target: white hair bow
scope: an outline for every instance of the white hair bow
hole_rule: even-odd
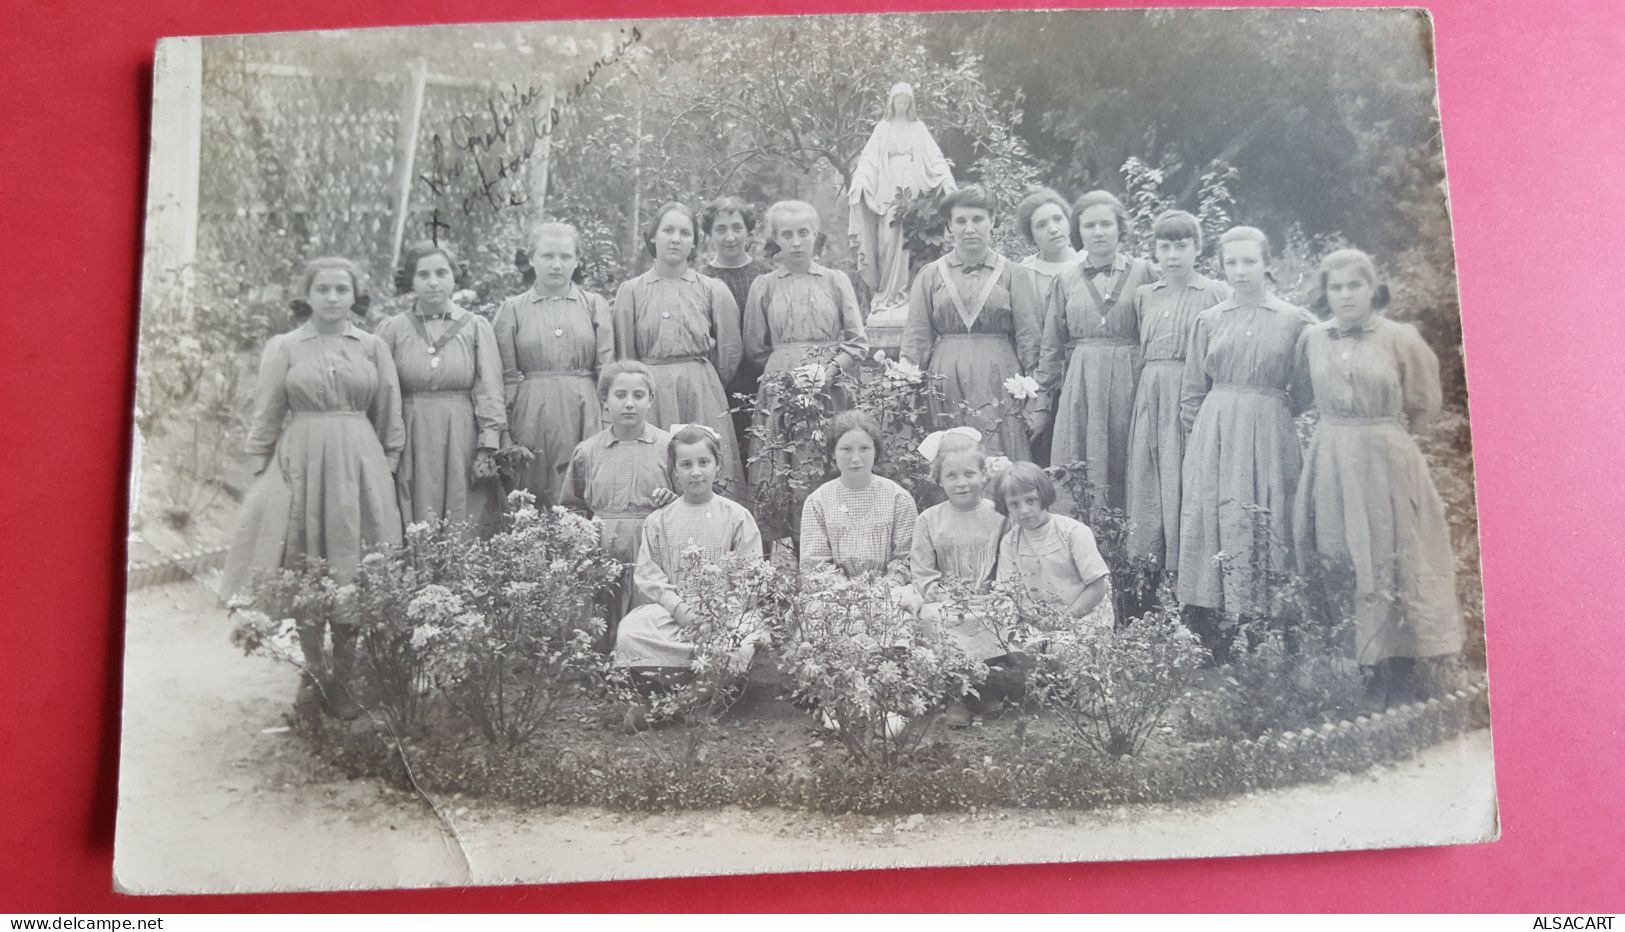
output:
[[[981,443],[982,435],[977,429],[967,426],[960,426],[944,430],[935,431],[923,439],[917,448],[921,456],[928,462],[934,462],[941,443],[947,435],[954,434],[969,437],[974,443]]]

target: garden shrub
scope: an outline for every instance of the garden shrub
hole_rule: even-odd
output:
[[[339,586],[319,559],[260,575],[251,586],[232,638],[244,650],[303,666],[296,640],[297,620],[355,626],[358,636],[359,697],[398,737],[424,734],[430,696],[435,691],[487,741],[513,747],[535,737],[564,694],[598,667],[592,645],[603,629],[603,620],[595,615],[596,594],[620,579],[620,564],[600,549],[598,525],[559,507],[538,511],[524,493],[517,493],[506,527],[490,540],[478,540],[466,525],[443,522],[409,524],[400,547],[379,546],[364,555],[352,582]]]
[[[698,547],[683,552],[681,580],[677,587],[688,613],[687,621],[679,624],[680,638],[694,648],[687,672],[662,677],[654,688],[639,683],[626,669],[608,668],[611,691],[625,703],[642,708],[649,722],[679,721],[691,732],[678,761],[689,764],[698,758],[701,742],[740,697],[757,649],[769,642],[777,630],[787,600],[784,580],[776,568],[756,555],[731,555],[709,560]]]
[[[961,695],[987,674],[984,666],[971,660],[935,626],[919,625],[894,591],[892,582],[882,577],[849,580],[830,573],[808,577],[793,601],[788,639],[781,660],[793,682],[795,698],[811,705],[834,732],[839,743],[856,760],[881,769],[893,769],[917,748],[932,724],[928,714]]]
[[[527,504],[510,515],[507,527],[489,540],[471,544],[458,587],[431,600],[426,589],[407,608],[415,624],[414,643],[432,648],[430,672],[451,706],[473,723],[486,741],[512,747],[532,739],[546,724],[563,697],[598,668],[600,658],[593,646],[603,633],[605,621],[596,615],[599,594],[620,580],[621,564],[601,549],[597,525],[563,508],[537,509]]]

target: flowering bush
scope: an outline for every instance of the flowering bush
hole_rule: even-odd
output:
[[[840,370],[832,383],[824,383],[824,364],[814,361],[762,377],[761,384],[775,406],[776,430],[760,425],[750,427],[752,463],[767,462],[773,466],[757,479],[752,490],[757,522],[771,540],[795,535],[802,505],[809,493],[836,474],[825,449],[828,424],[839,406],[861,409],[874,417],[882,430],[877,454],[877,472],[891,478],[919,499],[930,491],[929,466],[915,449],[922,438],[933,429],[930,408],[933,398],[941,400],[940,378],[909,362],[889,359],[880,351],[851,371]]]
[[[1193,684],[1206,653],[1195,636],[1180,623],[1176,612],[1156,610],[1111,630],[1062,630],[1050,636],[1045,650],[1035,655],[1037,665],[1030,687],[1032,699],[1062,722],[1066,738],[1094,751],[1114,756],[1137,755],[1157,728],[1167,727],[1176,704]]]
[[[512,746],[530,739],[544,725],[570,680],[594,669],[598,659],[591,646],[604,623],[592,613],[596,593],[619,579],[621,565],[600,550],[598,526],[559,507],[540,512],[519,492],[506,528],[488,541],[475,540],[466,526],[452,523],[416,523],[408,526],[401,547],[376,547],[364,556],[352,582],[339,586],[320,560],[262,575],[251,588],[232,640],[246,651],[305,666],[294,645],[297,621],[355,626],[359,639],[358,669],[365,682],[364,699],[396,735],[422,732],[429,698],[438,687],[450,706],[472,722],[486,740]]]
[[[762,375],[760,382],[764,397],[771,398],[776,422],[775,429],[759,424],[750,427],[751,464],[768,463],[771,468],[759,472],[752,490],[757,522],[770,539],[776,540],[793,535],[804,498],[823,481],[830,465],[824,451],[825,431],[834,402],[823,380],[823,366],[814,360],[792,369]]]
[[[434,652],[444,647],[439,633],[476,620],[457,592],[467,568],[466,529],[454,524],[409,524],[400,548],[378,547],[364,556],[354,581],[354,595],[347,615],[359,631],[359,668],[365,680],[364,702],[377,707],[387,725],[397,734],[413,734],[423,729],[427,697],[432,693]]]
[[[1119,757],[1138,753],[1154,730],[1167,725],[1179,700],[1187,692],[1207,655],[1195,636],[1180,623],[1178,610],[1153,610],[1114,629],[1088,625],[1073,616],[1068,607],[1046,597],[1037,597],[1021,583],[997,582],[989,595],[976,595],[960,583],[943,586],[944,613],[974,620],[993,633],[1027,675],[1023,701],[1047,710],[1062,726],[1062,739],[1091,751]]]
[[[663,690],[638,691],[621,670],[611,676],[612,685],[622,697],[642,707],[651,721],[677,720],[701,730],[714,725],[738,699],[756,648],[768,642],[786,603],[786,582],[772,565],[755,555],[731,555],[718,560],[708,559],[698,547],[683,552],[681,578],[678,588],[687,614],[680,626],[680,637],[694,649],[687,676],[667,678]]]
[[[531,739],[544,727],[573,683],[597,669],[600,659],[593,646],[604,630],[604,621],[594,614],[598,595],[619,580],[622,565],[601,550],[599,528],[590,521],[560,507],[539,511],[521,497],[521,505],[510,517],[508,527],[489,540],[469,543],[464,571],[454,592],[422,591],[407,609],[415,622],[414,644],[432,645],[430,671],[451,705],[476,725],[485,740],[513,747]]]
[[[795,697],[813,705],[852,757],[862,764],[894,768],[918,746],[930,723],[921,720],[949,700],[963,696],[973,683],[986,676],[985,666],[970,660],[933,626],[917,626],[884,577],[849,580],[831,574],[807,579],[793,601],[793,628],[782,654],[783,667],[793,680]]]

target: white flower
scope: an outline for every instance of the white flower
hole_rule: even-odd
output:
[[[423,588],[407,607],[407,616],[415,621],[432,620],[439,621],[460,614],[464,611],[462,599],[446,587],[438,584],[431,584]]]
[[[1012,461],[1008,457],[1001,455],[997,455],[988,457],[984,465],[984,470],[989,479],[996,477],[1011,465]]]
[[[1040,386],[1033,377],[1022,375],[1008,377],[1003,383],[1004,390],[1013,399],[1023,401],[1038,398]]]
[[[426,646],[429,642],[438,637],[444,632],[436,625],[422,625],[415,628],[412,633],[411,640],[412,648],[420,650]]]
[[[460,305],[465,305],[478,299],[477,293],[471,289],[462,289],[453,293],[450,300]]]
[[[895,362],[888,360],[884,363],[886,367],[885,378],[895,383],[916,383],[923,380],[923,372],[920,367],[911,362],[904,360]]]
[[[887,358],[884,350],[879,350],[877,349],[872,357],[873,361],[882,363],[886,362]]]

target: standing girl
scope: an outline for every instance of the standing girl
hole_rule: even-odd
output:
[[[682,628],[692,620],[678,587],[682,580],[684,553],[698,550],[703,559],[714,560],[733,555],[762,559],[761,537],[751,514],[741,505],[714,493],[714,486],[720,468],[721,446],[713,432],[700,425],[687,425],[672,436],[668,449],[668,469],[682,497],[652,513],[644,523],[633,579],[640,595],[650,603],[634,608],[622,621],[615,641],[614,662],[619,667],[687,670],[695,650],[682,638]],[[740,664],[747,663],[755,647],[747,645]]]
[[[563,479],[562,503],[582,510],[600,522],[603,549],[626,566],[621,589],[608,609],[609,641],[612,645],[616,622],[633,604],[632,570],[645,519],[652,511],[674,500],[668,462],[669,434],[645,420],[653,399],[653,378],[647,366],[635,361],[614,361],[603,367],[598,377],[598,394],[608,427],[575,446]]]
[[[1357,661],[1373,669],[1372,690],[1405,698],[1425,698],[1414,667],[1418,658],[1441,658],[1460,651],[1464,636],[1455,587],[1455,561],[1444,506],[1412,433],[1438,412],[1441,400],[1437,358],[1413,327],[1379,315],[1388,302],[1387,285],[1379,285],[1371,258],[1357,249],[1343,249],[1326,256],[1320,267],[1320,290],[1333,318],[1304,330],[1296,344],[1299,391],[1310,390],[1320,415],[1297,491],[1292,523],[1300,555],[1315,552],[1354,564]]]
[[[492,457],[508,427],[502,389],[502,368],[495,334],[485,318],[456,306],[450,299],[456,287],[456,258],[448,248],[425,240],[409,247],[403,256],[402,277],[410,282],[413,298],[399,313],[383,321],[374,332],[391,351],[402,389],[405,445],[397,477],[401,516],[407,523],[441,521],[464,524],[483,537],[495,532],[501,505],[501,489],[494,477],[477,479],[476,459]]]
[[[869,573],[887,576],[897,586],[907,586],[910,580],[909,560],[917,511],[913,498],[895,482],[874,474],[880,433],[875,420],[865,412],[850,409],[830,420],[826,442],[827,454],[839,469],[839,476],[825,483],[808,496],[802,511],[799,565],[803,574],[832,568],[852,580]]]
[[[613,312],[616,353],[619,358],[642,360],[652,368],[655,386],[652,420],[657,426],[684,423],[705,424],[717,431],[722,446],[725,487],[736,495],[742,493],[743,471],[723,384],[732,378],[742,354],[738,307],[724,283],[699,274],[689,266],[697,248],[698,226],[694,212],[682,203],[667,203],[657,210],[645,232],[645,246],[656,263],[649,271],[620,286]]]
[[[1288,389],[1298,337],[1314,320],[1307,312],[1271,295],[1266,275],[1271,256],[1267,237],[1254,227],[1235,227],[1219,238],[1218,257],[1234,296],[1199,313],[1192,328],[1183,373],[1181,417],[1188,435],[1183,466],[1177,594],[1185,605],[1236,615],[1257,615],[1265,612],[1265,572],[1289,567],[1288,518],[1302,459]],[[1255,554],[1254,515],[1266,520],[1269,540],[1264,553]],[[1198,631],[1222,660],[1228,645],[1214,642],[1214,631],[1204,622]],[[1214,561],[1220,553],[1231,555],[1228,564]]]
[[[854,373],[867,351],[868,344],[861,313],[852,284],[844,272],[827,268],[814,261],[814,247],[820,224],[818,213],[811,205],[797,200],[777,202],[767,212],[768,238],[779,247],[780,267],[756,279],[745,304],[744,335],[746,354],[764,374],[773,375],[812,362],[821,365],[823,385],[832,385],[839,371]],[[760,389],[756,404],[756,425],[771,434],[779,430],[778,394],[769,382]],[[750,465],[751,487],[766,480],[775,464],[763,459]],[[845,392],[833,389],[837,409],[845,409]]]
[[[306,557],[324,559],[335,580],[342,584],[354,577],[364,551],[375,545],[400,545],[402,525],[392,474],[405,444],[398,376],[386,344],[351,323],[351,308],[360,290],[360,272],[348,259],[326,258],[311,261],[303,272],[299,292],[311,307],[310,318],[296,330],[272,337],[265,349],[256,383],[256,402],[245,447],[257,478],[243,505],[227,558],[221,594],[226,599],[245,590],[255,572],[298,567]],[[347,688],[355,657],[355,628],[334,624],[332,668],[326,662],[322,627],[303,621],[297,629],[308,676],[322,687],[328,712],[351,719],[360,713]]]
[[[1048,425],[1050,411],[1056,412],[1050,461],[1056,465],[1085,462],[1095,490],[1095,502],[1122,509],[1126,498],[1126,466],[1135,391],[1141,368],[1139,328],[1134,299],[1138,288],[1155,280],[1156,272],[1148,261],[1123,255],[1118,247],[1131,228],[1127,213],[1116,197],[1105,191],[1092,191],[1079,198],[1073,209],[1074,242],[1087,252],[1082,261],[1059,273],[1049,291],[1038,380],[1043,390],[1038,425]]]
[[[1198,273],[1195,263],[1203,248],[1199,221],[1186,211],[1168,211],[1159,216],[1153,224],[1154,249],[1162,280],[1142,287],[1133,295],[1144,367],[1137,386],[1128,453],[1126,485],[1128,529],[1127,548],[1130,559],[1149,564],[1154,571],[1174,571],[1178,566],[1182,468],[1185,440],[1180,410],[1184,362],[1190,332],[1198,313],[1229,297],[1229,288]]]
[[[495,316],[495,335],[501,359],[513,441],[534,452],[521,484],[543,506],[559,503],[563,473],[577,445],[601,427],[601,396],[595,392],[595,377],[614,357],[614,338],[608,301],[580,287],[579,238],[575,227],[562,223],[544,223],[537,227],[531,243],[531,262],[537,278],[529,291],[505,300]]]
[[[995,197],[982,185],[970,185],[945,197],[940,209],[953,241],[953,250],[920,271],[912,287],[899,356],[943,376],[943,393],[950,410],[936,412],[940,427],[958,420],[953,409],[964,402],[974,413],[968,422],[988,438],[989,447],[1014,459],[1026,459],[1029,449],[1029,426],[1022,416],[995,420],[998,407],[1010,397],[1004,389],[1004,380],[1031,372],[1037,362],[1040,334],[1039,300],[1033,274],[991,249],[991,234],[997,208]]]
[[[1065,199],[1051,188],[1041,187],[1025,197],[1017,208],[1017,226],[1022,235],[1037,248],[1037,252],[1024,258],[1019,264],[1035,272],[1036,292],[1041,299],[1047,295],[1048,289],[1058,275],[1078,262],[1082,257],[1072,240],[1072,209]]]
[[[756,223],[756,211],[752,205],[736,196],[723,196],[707,204],[702,212],[702,227],[707,240],[715,246],[715,252],[703,268],[703,274],[724,282],[741,311],[745,308],[751,285],[757,277],[772,271],[770,264],[752,256],[750,249]],[[761,362],[752,360],[747,351],[734,375],[725,385],[728,399],[736,404],[732,419],[742,450],[747,446],[747,431],[754,417],[750,404],[738,404],[740,395],[754,396],[762,371]]]

